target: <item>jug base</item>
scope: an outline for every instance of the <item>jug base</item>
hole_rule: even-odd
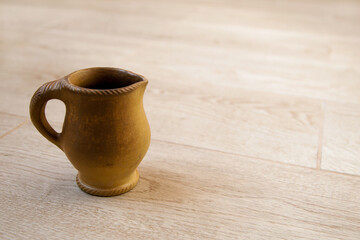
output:
[[[130,181],[126,183],[115,188],[109,189],[101,189],[92,187],[88,185],[81,181],[80,177],[79,179],[79,173],[76,177],[76,182],[79,188],[83,191],[91,195],[99,196],[103,197],[107,197],[119,195],[125,193],[129,191],[135,187],[139,179],[139,175],[138,170],[135,170],[135,177],[131,178]]]

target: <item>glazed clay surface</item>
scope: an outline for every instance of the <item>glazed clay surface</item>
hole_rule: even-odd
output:
[[[100,196],[112,196],[127,192],[136,186],[139,178],[137,167],[147,152],[150,142],[150,130],[143,106],[143,97],[148,81],[144,77],[125,70],[114,68],[90,68],[77,71],[55,81],[46,83],[36,91],[31,101],[30,108],[31,120],[40,133],[62,150],[79,173],[76,179],[78,186],[87,193]],[[49,99],[59,99],[65,103],[66,111],[62,132],[58,133],[49,125],[44,112],[46,104]]]

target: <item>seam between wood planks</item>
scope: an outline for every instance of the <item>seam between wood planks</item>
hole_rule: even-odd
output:
[[[15,117],[22,118],[28,118],[28,117],[24,115],[20,115],[12,113],[11,113],[0,111],[0,114],[2,114]]]
[[[30,121],[30,119],[27,119],[15,127],[5,133],[0,136],[0,139],[10,134],[16,130],[20,128],[24,125]]]
[[[323,102],[321,108],[321,117],[320,122],[321,120],[320,126],[318,142],[318,149],[316,165],[316,169],[321,169],[322,154],[323,148],[324,131],[325,119],[325,112],[326,104],[327,103]]]

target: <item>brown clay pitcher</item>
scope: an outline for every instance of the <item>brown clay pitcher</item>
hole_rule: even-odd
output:
[[[90,68],[74,72],[58,80],[46,83],[37,90],[31,99],[30,110],[31,120],[40,133],[62,150],[79,173],[76,178],[77,185],[84,191],[90,194],[100,196],[112,196],[124,193],[135,187],[139,178],[137,167],[147,152],[150,142],[150,128],[143,107],[143,95],[148,82],[143,76],[124,70],[116,68]],[[64,102],[66,111],[62,132],[58,133],[52,128],[46,119],[44,111],[46,104],[50,99],[58,99]]]

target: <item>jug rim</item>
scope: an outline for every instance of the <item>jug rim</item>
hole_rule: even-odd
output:
[[[87,94],[102,95],[116,95],[125,93],[130,92],[136,89],[142,85],[148,83],[148,79],[141,75],[128,70],[112,67],[90,67],[92,68],[88,68],[80,69],[71,73],[64,77],[65,82],[66,82],[65,86],[70,90],[79,93]],[[89,88],[76,85],[70,81],[69,77],[70,78],[76,74],[77,73],[84,71],[98,71],[96,70],[108,71],[124,73],[131,77],[138,78],[139,80],[128,85],[122,87],[110,88],[99,89],[93,88]]]

